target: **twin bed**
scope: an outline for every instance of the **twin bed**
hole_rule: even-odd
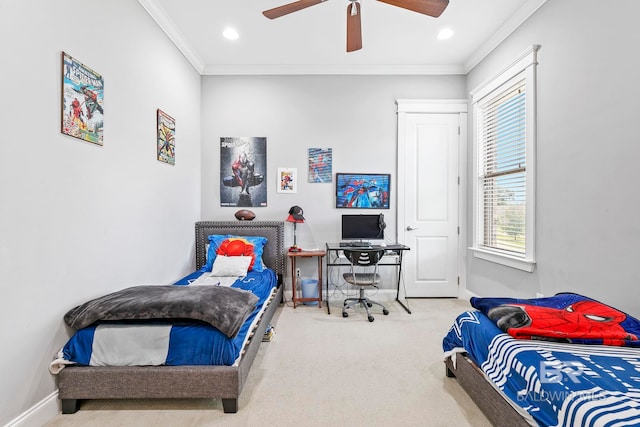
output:
[[[196,271],[169,286],[132,287],[90,301],[69,311],[64,320],[78,329],[51,365],[49,370],[58,376],[58,396],[62,403],[62,412],[68,414],[78,411],[80,401],[85,399],[200,398],[221,399],[225,414],[237,412],[239,396],[264,335],[282,299],[284,267],[284,222],[254,221],[231,222],[205,221],[195,224]],[[137,345],[146,351],[114,353],[113,349],[129,350]],[[237,280],[235,278],[243,269],[246,276]]]
[[[443,340],[447,376],[455,378],[495,426],[640,426],[640,321],[618,310],[581,295],[564,293],[552,297],[526,300],[507,298],[471,298],[471,305],[477,309],[461,313]]]

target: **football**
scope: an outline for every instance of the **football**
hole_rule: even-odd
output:
[[[240,209],[242,210],[238,210],[235,214],[236,219],[241,220],[253,220],[255,217],[255,213],[249,210],[245,209]]]

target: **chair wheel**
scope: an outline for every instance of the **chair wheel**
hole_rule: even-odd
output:
[[[347,312],[343,311],[342,314],[343,317],[345,318],[349,316],[349,314]]]
[[[367,306],[371,308],[373,305],[372,303],[368,302],[367,301]]]
[[[383,313],[384,315],[388,315],[389,313],[390,312],[386,309],[383,309]]]
[[[375,320],[373,316],[368,316],[368,318],[369,322],[373,322]]]

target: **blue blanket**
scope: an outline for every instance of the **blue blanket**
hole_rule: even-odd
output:
[[[572,344],[544,341],[515,339],[497,327],[495,323],[484,314],[477,311],[469,311],[460,314],[443,340],[443,347],[446,357],[456,352],[465,352],[480,367],[488,381],[517,407],[526,418],[540,426],[640,426],[640,350],[633,348]]]
[[[77,331],[66,344],[50,368],[53,373],[63,368],[65,364],[75,364],[97,366],[162,365],[233,365],[239,356],[245,341],[257,317],[277,286],[277,277],[271,269],[260,272],[250,271],[245,278],[237,280],[232,287],[247,290],[257,296],[259,301],[253,311],[242,325],[235,336],[229,337],[208,323],[180,320],[176,322],[166,321],[121,321],[95,324]],[[203,272],[199,271],[191,274],[178,281],[174,285],[187,285]]]

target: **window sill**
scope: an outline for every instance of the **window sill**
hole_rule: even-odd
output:
[[[470,247],[475,257],[481,259],[524,271],[529,272],[533,272],[536,262],[533,260],[521,258],[505,254],[499,252],[491,251],[474,247]]]

